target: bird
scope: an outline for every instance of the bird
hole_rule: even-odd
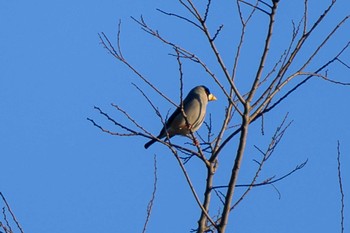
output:
[[[198,130],[202,124],[204,120],[206,112],[206,108],[209,101],[213,101],[218,100],[210,91],[206,86],[201,85],[193,88],[188,94],[183,101],[183,108],[186,118],[185,118],[180,106],[176,109],[165,123],[158,136],[157,137],[159,140],[169,135],[169,139],[170,138],[176,135],[180,135],[185,136],[189,134]],[[151,145],[157,141],[157,139],[153,138],[143,146],[148,149]],[[185,122],[187,117],[188,124]]]

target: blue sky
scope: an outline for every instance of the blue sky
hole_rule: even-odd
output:
[[[104,31],[115,42],[118,20],[122,20],[122,45],[124,56],[173,100],[179,102],[177,61],[167,54],[172,51],[142,31],[129,16],[137,17],[141,15],[165,36],[203,56],[210,65],[216,63],[207,50],[208,46],[195,30],[184,23],[160,14],[155,8],[184,13],[175,0],[170,4],[162,1],[48,1],[13,1],[1,0],[0,5],[0,109],[0,146],[1,167],[0,190],[6,197],[22,226],[26,232],[141,232],[145,218],[146,208],[153,188],[153,155],[157,153],[158,169],[158,190],[148,232],[187,232],[196,227],[199,211],[177,163],[168,150],[157,144],[144,151],[145,138],[120,138],[103,133],[88,122],[87,117],[93,118],[108,129],[116,129],[92,108],[95,104],[123,123],[129,124],[109,103],[115,103],[124,108],[151,132],[158,133],[161,124],[152,110],[146,111],[147,103],[132,85],[131,81],[142,87],[165,115],[172,106],[154,93],[129,70],[107,53],[100,44],[97,33]],[[255,188],[231,216],[230,232],[339,232],[340,198],[337,180],[337,140],[341,141],[344,191],[349,194],[350,134],[349,111],[350,87],[333,85],[316,77],[265,118],[265,136],[259,134],[260,123],[252,125],[239,183],[248,183],[257,165],[252,161],[260,156],[253,146],[265,148],[274,131],[287,112],[293,123],[260,177],[262,179],[275,175],[281,176],[308,158],[307,167],[275,185],[282,199],[272,186]],[[230,66],[237,36],[237,16],[232,3],[213,4],[213,13],[210,24],[214,29],[224,21],[222,37],[218,38],[218,48]],[[224,114],[225,98],[213,81],[202,70],[188,62],[184,62],[186,92],[199,83],[207,85],[219,100],[209,105],[208,110],[212,115],[214,127],[218,127]],[[254,19],[255,26],[247,32],[250,37],[240,65],[237,83],[243,90],[256,69],[252,60],[261,43],[256,36],[264,32],[265,17],[261,16]],[[291,19],[300,19],[300,3],[281,1],[276,32],[272,49],[276,49],[269,64],[273,64],[290,36]],[[335,11],[307,46],[306,54],[336,22],[350,12],[350,5],[345,1],[339,1]],[[341,32],[327,45],[311,68],[317,67],[349,40],[349,24],[346,24]],[[216,185],[226,184],[228,178],[225,172],[229,171],[234,159],[235,143],[230,144],[220,162],[220,171],[215,180]],[[186,166],[200,194],[203,187],[202,169],[194,159]],[[349,83],[349,70],[337,64],[329,68],[330,77]],[[310,23],[322,12],[325,5],[310,0]],[[350,56],[348,51],[342,58],[349,64]],[[350,205],[346,198],[346,207]],[[346,229],[350,227],[346,220]]]

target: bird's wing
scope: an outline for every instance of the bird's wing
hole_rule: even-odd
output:
[[[182,114],[181,109],[182,108],[178,107],[169,118],[166,123],[167,128],[168,127],[171,126],[171,125],[174,121],[176,117],[180,114]]]
[[[169,129],[169,128],[174,121],[177,115],[182,113],[180,108],[177,108],[167,120],[165,124],[165,126],[163,126],[158,136],[158,138],[161,138],[166,137],[166,129],[165,129],[166,127],[168,131]],[[170,135],[170,137],[172,136],[174,135]]]

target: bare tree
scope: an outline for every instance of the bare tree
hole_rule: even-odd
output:
[[[258,183],[258,177],[264,165],[270,158],[291,123],[287,121],[287,115],[283,118],[265,149],[255,146],[257,151],[261,156],[254,176],[248,184],[238,185],[237,181],[245,152],[250,126],[259,119],[261,120],[261,133],[264,134],[264,120],[271,111],[275,109],[307,82],[313,78],[318,78],[339,85],[350,85],[332,77],[328,71],[336,63],[342,65],[348,70],[349,66],[341,57],[349,49],[350,37],[341,45],[338,50],[328,54],[327,60],[319,59],[320,54],[348,21],[350,15],[345,15],[338,21],[311,47],[308,43],[311,37],[327,23],[327,17],[332,14],[337,1],[332,0],[316,19],[309,20],[309,0],[303,0],[303,9],[298,22],[291,21],[290,34],[289,41],[280,41],[275,37],[277,20],[280,2],[276,0],[263,1],[259,0],[240,0],[232,1],[235,5],[232,12],[237,15],[240,27],[235,30],[235,38],[236,44],[233,59],[225,59],[221,54],[218,40],[225,32],[224,24],[219,24],[216,28],[212,28],[213,23],[210,19],[219,13],[212,10],[213,4],[211,0],[206,1],[178,0],[179,5],[185,13],[180,13],[158,9],[157,10],[166,17],[172,17],[189,25],[206,40],[205,56],[211,57],[214,63],[188,48],[171,40],[146,22],[145,18],[132,18],[145,32],[169,47],[173,51],[170,55],[175,58],[178,68],[180,104],[183,96],[184,62],[190,61],[193,66],[199,66],[216,84],[218,88],[227,99],[223,121],[219,129],[213,129],[211,119],[206,123],[207,133],[206,137],[190,132],[191,143],[184,145],[175,144],[172,140],[161,140],[151,133],[149,129],[142,125],[132,116],[118,105],[111,104],[117,111],[128,119],[131,126],[122,123],[114,119],[99,107],[94,108],[116,126],[118,130],[114,131],[105,128],[92,119],[88,118],[93,124],[104,132],[118,136],[138,136],[155,140],[167,147],[174,156],[181,169],[201,212],[198,218],[198,226],[195,232],[226,232],[230,214],[254,187],[275,183],[304,167],[307,161],[301,163],[281,177],[269,177]],[[124,55],[122,51],[121,32],[121,22],[119,22],[116,45],[103,32],[99,34],[101,43],[113,57],[128,67],[133,73],[156,93],[177,108],[177,102],[171,99],[134,66]],[[244,87],[237,84],[237,80],[242,80],[239,74],[240,62],[246,49],[247,31],[254,27],[254,17],[263,18],[266,23],[263,28],[264,32],[257,36],[258,43],[262,45],[261,50],[251,56],[253,74],[249,77],[244,77]],[[227,184],[223,185],[214,184],[213,179],[219,169],[218,164],[230,142],[236,142],[235,160],[232,166]],[[188,161],[194,159],[206,169],[205,190],[201,197],[198,193],[185,166]],[[138,85],[133,84],[148,102],[150,107],[164,126],[167,117],[160,113],[154,101]],[[277,51],[271,51],[272,43],[277,43],[286,45],[276,60]],[[245,192],[234,200],[236,187],[247,187]],[[211,206],[213,194],[221,201],[222,207]],[[214,216],[210,213],[217,213],[218,208],[220,213]]]

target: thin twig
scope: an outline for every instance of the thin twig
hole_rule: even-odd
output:
[[[142,135],[142,133],[136,131],[130,128],[123,125],[115,120],[106,113],[107,112],[102,111],[102,109],[96,106],[94,106],[94,109],[98,110],[100,114],[104,116],[115,125],[128,132],[129,132],[134,135]],[[92,122],[96,126],[94,121],[92,121],[89,117],[88,120]]]
[[[338,173],[338,181],[341,197],[341,210],[340,214],[341,220],[340,224],[341,226],[341,233],[344,233],[344,196],[342,180],[341,167],[340,154],[341,156],[340,147],[340,143],[338,139],[337,146],[337,157],[338,169],[337,167]]]
[[[339,58],[336,59],[343,65],[349,69],[350,69],[350,66],[344,62]]]
[[[350,15],[344,17],[333,29],[319,45],[315,50],[309,57],[308,59],[300,69],[299,67],[299,71],[301,71],[305,69],[311,62],[314,58],[324,46],[328,41],[330,39],[331,39],[334,34],[341,28],[342,24],[344,24],[350,17]]]
[[[208,0],[206,7],[206,9],[204,15],[204,19],[203,17],[204,23],[206,21],[209,14],[210,4],[211,6],[211,0]]]
[[[173,13],[164,11],[158,8],[155,10],[157,10],[162,13],[169,16],[173,16],[180,19],[185,21],[193,25],[201,30],[203,30],[200,25],[199,25],[193,21],[183,16]]]
[[[197,18],[196,13],[189,7],[191,6],[189,6],[185,3],[183,2],[185,1],[179,0],[180,4],[184,6],[190,13],[191,14],[196,18]]]
[[[263,186],[272,184],[282,180],[286,178],[291,175],[297,171],[301,169],[307,164],[308,160],[308,159],[306,160],[300,164],[299,164],[292,170],[286,174],[278,178],[275,178],[275,176],[265,179],[263,182],[253,184],[238,184],[234,187],[251,187],[249,186],[256,187]],[[228,186],[226,185],[221,185],[217,186],[213,186],[212,190],[213,189],[215,189],[228,188]]]
[[[219,27],[212,38],[211,37],[211,41],[214,41],[216,39],[223,27],[223,25],[220,25]]]
[[[1,191],[0,194],[0,195],[2,199],[6,206],[6,207],[13,219],[21,233],[23,233],[24,232],[18,221],[15,216],[10,207],[6,199],[2,193]]]
[[[146,221],[145,221],[142,233],[145,233],[146,231],[147,226],[150,219],[153,206],[155,198],[155,196],[157,188],[157,179],[158,181],[157,174],[157,162],[156,155],[154,155],[154,177],[153,190],[151,198],[148,204],[147,209]]]
[[[132,133],[123,133],[115,132],[108,130],[104,128],[93,120],[94,119],[88,118],[86,119],[91,122],[93,125],[94,126],[100,129],[102,132],[107,133],[114,136],[135,136],[138,134]]]
[[[242,0],[238,0],[238,1],[243,3],[249,6],[253,7],[253,9],[256,9],[266,14],[267,15],[271,14],[265,10],[261,8],[256,5],[254,5],[248,2]]]
[[[134,83],[131,84],[143,95],[143,96],[151,106],[155,112],[158,117],[159,117],[162,122],[163,125],[165,125],[165,121],[162,116],[160,112],[159,111],[159,110],[153,103],[150,99],[144,92],[143,90]]]
[[[13,232],[9,222],[7,218],[6,213],[5,207],[3,207],[3,212],[2,210],[4,218],[4,219],[6,223],[7,229],[10,231],[8,232]]]
[[[117,41],[118,51],[120,52],[117,52],[113,45],[107,36],[102,32],[98,34],[99,38],[100,38],[100,42],[108,52],[112,55],[117,59],[123,63],[132,71],[142,80],[157,93],[169,102],[175,106],[177,106],[173,101],[162,92],[145,77],[132,65],[125,59],[124,58],[121,52],[120,43],[121,24],[119,24],[117,37]],[[141,22],[137,21],[141,24],[142,24],[143,20],[142,18]]]
[[[144,132],[148,134],[150,134],[147,130],[138,123],[134,118],[130,116],[130,114],[116,104],[112,103],[111,102],[111,106],[115,107],[119,112],[120,112],[131,122],[138,128]]]

